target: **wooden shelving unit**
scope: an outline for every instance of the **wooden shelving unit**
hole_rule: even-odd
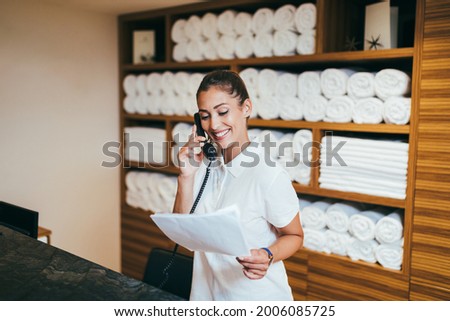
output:
[[[260,7],[277,8],[288,2],[297,6],[308,1],[282,1],[231,0],[200,3],[167,9],[128,14],[119,17],[119,74],[120,102],[124,99],[122,81],[126,75],[167,71],[178,71],[205,72],[220,68],[233,70],[238,72],[248,67],[267,68],[297,72],[335,67],[362,67],[373,71],[388,67],[401,69],[412,73],[413,89],[417,87],[420,54],[417,46],[405,36],[398,49],[345,52],[342,48],[346,34],[361,36],[364,25],[363,21],[365,5],[373,2],[346,0],[339,1],[327,0],[316,0],[317,13],[316,54],[279,57],[224,60],[178,63],[173,61],[171,55],[173,44],[170,38],[170,30],[176,19],[188,17],[193,14],[202,15],[207,12],[219,13],[227,9],[254,13]],[[404,257],[401,271],[390,270],[374,264],[353,261],[348,258],[305,250],[301,250],[285,263],[296,299],[321,300],[407,300],[409,296],[411,242],[416,150],[416,145],[410,143],[416,140],[417,119],[412,116],[410,125],[399,126],[386,124],[366,125],[362,124],[250,119],[249,127],[273,128],[284,130],[312,129],[314,140],[320,139],[325,131],[368,133],[375,135],[400,135],[410,141],[407,198],[403,200],[337,191],[320,188],[318,183],[319,167],[312,168],[312,182],[307,186],[293,183],[297,193],[386,206],[405,209],[404,230]],[[125,176],[128,170],[145,170],[177,175],[178,169],[174,166],[156,166],[125,161],[121,176],[122,224],[122,269],[124,273],[141,279],[147,255],[152,247],[171,247],[173,243],[166,238],[148,218],[149,212],[130,208],[125,202]],[[151,28],[157,32],[156,63],[135,65],[131,64],[131,48],[132,30]],[[171,136],[170,131],[177,122],[193,122],[192,116],[176,116],[128,114],[120,106],[121,130],[126,126],[137,124],[147,125],[155,123],[167,130],[167,137]],[[392,0],[393,5],[399,5],[402,21],[412,19],[411,29],[402,30],[403,34],[414,33],[414,25],[422,23],[423,15],[415,15],[423,12],[423,1]],[[417,112],[419,101],[413,90],[412,97],[412,113]],[[343,19],[349,23],[338,23],[338,16]],[[319,159],[317,150],[313,155],[313,159]]]

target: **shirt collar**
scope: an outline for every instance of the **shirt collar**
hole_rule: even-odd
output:
[[[239,177],[242,172],[247,168],[255,167],[261,161],[261,156],[260,143],[258,139],[255,139],[250,142],[251,143],[232,160],[228,164],[223,164],[223,157],[221,161],[226,170],[235,177]]]

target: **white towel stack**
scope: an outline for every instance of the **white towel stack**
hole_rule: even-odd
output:
[[[177,186],[177,181],[175,176],[170,176],[158,173],[152,173],[137,171],[130,171],[125,175],[126,191],[126,202],[129,206],[142,209],[146,211],[161,212],[172,212]]]
[[[326,136],[322,139],[321,146],[320,159],[321,161],[319,183],[322,188],[351,192],[398,199],[405,199],[406,195],[406,184],[408,160],[408,143],[395,141],[366,139],[338,136]]]
[[[124,134],[126,135],[125,142],[126,140],[124,155],[127,160],[143,163],[163,165],[167,165],[167,154],[168,144],[166,140],[166,134],[164,129],[144,127],[124,127]]]

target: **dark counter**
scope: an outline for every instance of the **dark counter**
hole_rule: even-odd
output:
[[[139,300],[183,300],[181,298],[129,277],[37,240],[21,234],[6,227],[0,225],[0,300],[54,300],[63,301],[106,300],[110,301]]]

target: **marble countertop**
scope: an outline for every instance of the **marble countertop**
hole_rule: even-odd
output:
[[[21,234],[6,227],[0,225],[0,300],[56,300],[61,301],[68,300],[72,301],[99,300],[117,301],[122,300],[149,300],[156,301],[183,300],[181,298],[129,277],[37,240]]]

